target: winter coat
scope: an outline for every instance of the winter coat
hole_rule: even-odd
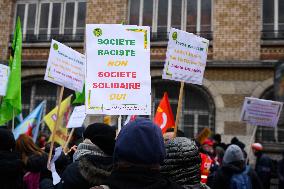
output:
[[[25,167],[25,171],[28,172],[36,173],[40,173],[40,181],[46,178],[52,178],[51,173],[47,168],[48,155],[45,153],[42,155],[33,155],[29,156]]]
[[[65,155],[64,152],[62,152],[58,159],[55,162],[56,169],[57,173],[61,176],[65,169],[66,169],[68,165],[72,163],[72,159],[69,155]]]
[[[279,180],[279,188],[284,188],[284,159],[280,160],[278,163],[278,167],[277,171]]]
[[[267,155],[260,153],[261,154],[257,154],[257,158],[255,168],[255,170],[263,185],[265,189],[267,188],[268,189],[270,188],[270,182],[272,171],[272,161]]]
[[[215,166],[213,166],[214,163],[212,159],[209,155],[202,153],[200,153],[200,155],[201,159],[202,159],[200,168],[201,176],[201,181],[202,183],[206,183],[207,181],[207,179],[210,173],[211,168]]]
[[[15,152],[5,151],[0,151],[0,188],[3,189],[22,189],[23,185],[23,163],[20,158],[20,156],[19,154]]]
[[[195,185],[184,185],[183,188],[186,189],[210,189],[210,186],[209,188],[206,184],[200,183],[199,183]]]
[[[91,143],[87,144],[85,140],[85,142],[80,144],[78,147],[79,150],[74,157],[76,161],[67,166],[67,167],[63,173],[61,178],[61,182],[57,185],[57,189],[88,189],[94,186],[103,184],[106,179],[110,174],[112,169],[112,161],[113,161],[112,157],[107,155],[103,152],[95,145]]]
[[[216,171],[209,175],[208,179],[207,184],[211,189],[230,189],[230,181],[232,177],[234,174],[238,174],[244,171],[245,167],[242,169],[230,164],[226,165],[221,166],[217,171]],[[257,175],[254,170],[250,168],[249,173],[250,174],[248,174],[251,180],[252,185],[252,189],[261,189],[263,188],[259,179]]]
[[[106,185],[111,189],[183,189],[183,187],[171,181],[163,176],[162,175],[159,170],[155,170],[147,168],[139,167],[129,167],[127,168],[121,169],[117,169],[112,172],[110,176],[107,180]]]

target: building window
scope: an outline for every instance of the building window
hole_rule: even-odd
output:
[[[273,128],[271,127],[267,127],[259,126],[257,129],[256,137],[256,141],[262,142],[279,143],[283,143],[284,141],[284,111],[282,110],[279,121],[277,127]],[[261,97],[262,99],[271,100],[275,100],[274,92],[274,88],[272,86],[265,91]]]
[[[29,82],[24,82],[22,85],[22,113],[24,118],[44,100],[46,100],[47,101],[45,109],[46,114],[56,106],[57,92],[57,86],[48,82],[44,81],[37,81],[29,80]]]
[[[205,128],[207,127],[214,131],[215,131],[215,108],[213,100],[206,90],[201,87],[194,85],[186,84],[184,90],[181,115],[179,128],[185,133],[186,137],[193,138]],[[180,84],[172,81],[154,80],[152,86],[152,95],[153,99],[152,108],[152,115],[154,116],[161,99],[163,96],[164,92],[168,92],[169,99],[174,116],[175,118],[177,108]]]
[[[52,109],[56,107],[57,103],[56,101],[60,91],[60,87],[47,81],[41,80],[39,78],[35,78],[27,81],[23,81],[22,88],[22,112],[23,118],[24,118],[30,114],[42,101],[46,100],[46,104],[43,111],[43,115],[49,113]],[[72,90],[66,89],[65,88],[63,99],[74,93]],[[43,123],[42,127],[45,124]]]
[[[212,38],[211,34],[212,28],[211,29],[212,9],[212,0],[130,0],[129,9],[129,23],[133,25],[145,25],[151,27],[152,35],[153,39],[161,40],[165,40],[170,29],[172,27],[194,33],[210,39]]]
[[[62,41],[83,41],[84,39],[85,20],[86,14],[86,0],[57,0],[51,1],[46,0],[42,1],[30,0],[31,1],[18,0],[16,4],[15,23],[18,16],[19,16],[22,24],[23,34],[23,40],[27,42],[40,42],[49,41],[53,38]]]
[[[275,38],[280,39],[278,38],[284,39],[284,1],[282,0],[263,0],[263,12],[262,16],[263,22],[263,38],[266,39],[271,39]]]

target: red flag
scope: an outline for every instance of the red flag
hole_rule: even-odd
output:
[[[175,123],[173,114],[171,108],[168,98],[168,96],[166,92],[165,91],[163,98],[162,98],[158,107],[156,113],[154,120],[154,124],[155,122],[161,129],[163,134],[164,133],[165,133],[168,128],[170,128],[175,127]]]
[[[138,115],[128,115],[126,121],[125,120],[124,125],[128,124],[130,122],[135,120],[137,116]]]

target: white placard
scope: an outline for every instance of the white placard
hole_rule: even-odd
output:
[[[10,68],[8,66],[1,64],[0,65],[0,96],[5,96],[6,94],[7,86],[10,72]]]
[[[85,105],[81,105],[83,106],[76,106],[73,111],[70,117],[69,121],[67,125],[67,128],[75,128],[82,127],[85,119],[86,117],[85,109]]]
[[[56,170],[56,169],[55,163],[56,161],[60,156],[62,152],[62,147],[58,147],[55,149],[55,153],[50,163],[50,171],[52,172],[53,184],[54,185],[58,184],[60,182],[61,178],[58,174]]]
[[[171,28],[166,56],[166,61],[164,66],[163,75],[162,74],[163,79],[167,79],[189,83],[202,85],[203,77],[205,69],[207,57],[209,42],[208,40],[187,32],[177,29]]]
[[[131,26],[100,24],[86,25],[86,55],[87,59],[86,68],[86,113],[89,114],[126,115],[130,115],[134,114],[141,115],[150,115],[151,111],[151,87],[150,64],[150,29],[146,26]]]
[[[51,82],[78,92],[82,92],[84,83],[85,63],[85,55],[82,54],[52,39],[49,56],[48,60],[47,67],[44,79]]]
[[[254,98],[250,97],[246,97],[244,103],[241,115],[241,121],[244,121],[252,125],[259,126],[263,126],[276,127],[279,119],[283,104],[280,102],[273,101]]]

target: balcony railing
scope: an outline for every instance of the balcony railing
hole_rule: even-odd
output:
[[[162,41],[167,41],[168,39],[168,32],[152,32],[151,35],[151,41],[155,42]],[[196,33],[193,33],[199,36],[203,37],[209,40],[212,40],[212,32],[210,31],[203,31],[198,33],[194,32]]]
[[[52,38],[53,39],[54,39],[61,42],[83,42],[84,40],[84,34],[78,34],[74,35],[70,34],[53,34],[49,35],[45,34],[40,34],[36,35],[32,34],[25,34],[27,35],[23,35],[23,42],[26,43],[37,43],[50,42]],[[168,32],[151,32],[151,41],[156,42],[163,41],[167,41],[168,39]],[[212,40],[212,32],[210,31],[206,32],[202,31],[204,32],[194,33],[209,40]],[[10,36],[10,41],[14,40],[13,39],[13,35]]]
[[[25,34],[27,35],[23,35],[23,42],[26,43],[35,43],[50,42],[52,38],[53,39],[54,39],[61,42],[83,42],[84,40],[84,34],[78,34],[74,35],[70,34],[52,34],[48,35],[46,34],[40,34],[36,35],[32,34]],[[13,35],[11,35],[10,38],[11,42],[13,39]]]
[[[271,30],[265,30],[267,31],[262,31],[262,39],[265,40],[284,40],[284,30],[277,30],[279,31]]]

